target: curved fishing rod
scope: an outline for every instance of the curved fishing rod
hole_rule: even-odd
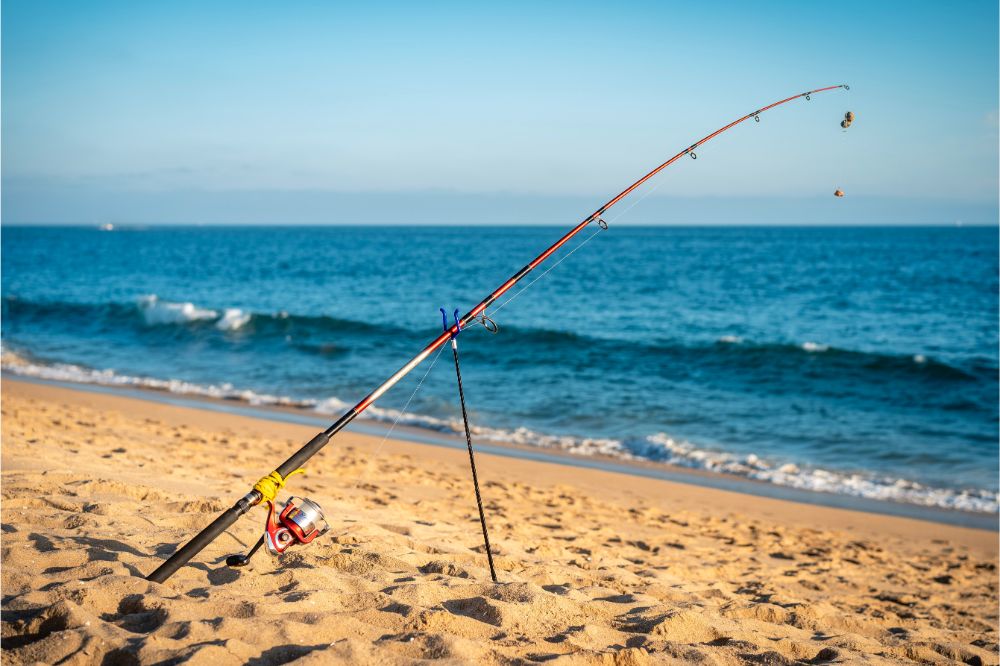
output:
[[[760,114],[799,98],[809,100],[811,95],[841,88],[849,91],[849,85],[841,84],[800,93],[760,108],[734,121],[699,140],[650,171],[599,208],[516,273],[460,319],[455,325],[441,333],[420,352],[330,426],[294,453],[271,473],[257,482],[252,490],[219,516],[146,578],[151,581],[162,583],[254,506],[263,502],[272,504],[275,497],[290,476],[325,446],[331,438],[357,417],[431,354],[478,317],[494,302],[561,247],[595,220],[603,229],[608,225],[600,216],[643,184],[685,155],[697,159],[696,148],[752,117],[758,122]]]

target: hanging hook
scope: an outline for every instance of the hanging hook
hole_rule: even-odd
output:
[[[450,335],[453,340],[462,331],[461,322],[459,315],[459,310],[455,308],[453,316],[455,323],[456,331]],[[442,316],[442,322],[443,330],[447,332],[452,328],[448,325],[447,314],[444,308],[439,308]]]

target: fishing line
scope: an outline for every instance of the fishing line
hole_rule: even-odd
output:
[[[373,452],[366,460],[366,465],[349,492],[354,492],[369,477],[373,463],[378,459],[385,443],[388,439],[401,419],[406,413],[411,402],[436,364],[444,349],[443,345],[435,355],[427,369],[397,415]],[[348,526],[336,536],[340,537],[345,536],[358,526]]]
[[[663,177],[658,177],[654,185],[648,189],[643,195],[633,202],[619,214],[609,220],[609,222],[617,222],[636,206],[643,201],[662,185],[664,181]]]
[[[332,438],[436,351],[437,355],[376,449],[376,456],[400,420],[437,361],[444,346],[453,334],[458,334],[461,327],[457,324],[440,334],[328,427],[304,444],[199,532],[180,547],[145,578],[150,581],[163,583],[233,525],[253,507],[266,502],[270,507],[265,534],[268,550],[277,555],[293,544],[305,545],[329,529],[320,507],[306,498],[292,497],[276,517],[272,495],[264,492],[268,478],[280,485],[299,470],[328,444]],[[731,122],[674,155],[646,173],[576,225],[488,295],[460,319],[469,322],[479,319],[490,305],[505,295],[540,265],[596,220],[599,228],[524,287],[499,305],[493,312],[499,311],[589,242],[608,226],[602,215],[672,164],[686,156],[696,160],[695,150],[714,138],[751,118],[759,123],[759,114],[801,98],[808,100],[816,94],[839,89],[850,90],[846,84],[839,84],[816,89],[794,95],[760,108]],[[492,321],[483,315],[480,322],[489,329]],[[355,489],[368,474],[367,468],[356,483]],[[655,187],[649,189],[642,198],[652,193]],[[621,213],[628,212],[637,202]],[[243,564],[249,558],[241,557]]]
[[[397,415],[373,452],[368,458],[368,463],[352,488],[351,492],[355,491],[368,477],[370,473],[372,462],[378,458],[382,449],[402,417],[406,414],[409,406],[415,396],[422,386],[437,362],[444,349],[443,345],[436,353],[427,369]]]
[[[498,311],[521,295],[537,282],[543,278],[550,272],[566,259],[589,242],[593,238],[603,231],[608,229],[602,225],[599,229],[586,238],[572,250],[514,294],[499,305],[491,310],[491,314],[495,315]],[[661,186],[664,182],[664,178],[657,178],[655,183],[650,187],[636,200],[632,202],[629,206],[606,222],[606,224],[617,222],[627,214],[636,206],[641,203]],[[596,220],[603,221],[600,215]]]
[[[580,249],[596,236],[606,230],[600,226],[598,229],[542,273],[536,277],[524,287],[491,311],[490,315],[495,315],[498,311],[521,295],[539,280],[545,276],[573,254]]]
[[[848,102],[847,106],[848,110],[843,119],[847,122],[846,126],[842,124],[842,138],[840,142],[845,150],[850,148],[853,141],[847,137],[851,132],[849,128],[855,119],[852,109],[854,108],[850,101],[852,97],[849,86],[845,86],[845,89]],[[842,177],[838,181],[837,191],[843,191],[840,185],[840,181],[848,180]],[[841,172],[841,176],[845,175]],[[848,190],[850,186],[848,182]]]
[[[526,291],[538,281],[542,279],[563,262],[589,242],[597,235],[607,230],[605,227],[599,227],[598,229],[552,265],[509,298],[504,301],[498,306],[492,309],[490,314],[494,315],[505,306],[514,300]],[[653,193],[665,181],[661,178],[640,197],[619,214],[607,221],[607,223],[617,222],[636,206]]]

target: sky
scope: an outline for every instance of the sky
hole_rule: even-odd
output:
[[[693,141],[753,109],[805,90],[847,82],[851,88],[796,101],[725,134],[664,172],[620,221],[645,224],[998,223],[998,2],[934,2],[626,2],[602,3],[76,2],[4,0],[2,7],[2,220],[4,224],[309,223],[568,223],[582,218],[638,177]],[[838,125],[847,109],[858,117],[846,133]]]

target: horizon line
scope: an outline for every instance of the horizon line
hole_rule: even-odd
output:
[[[374,222],[301,222],[287,223],[265,222],[152,222],[148,223],[80,222],[0,222],[0,228],[80,228],[101,231],[126,230],[140,230],[146,228],[306,228],[324,227],[361,228],[367,227],[404,228],[562,228],[568,224],[560,222],[512,222],[508,224],[486,223],[424,223]],[[949,229],[972,228],[1000,228],[1000,220],[989,223],[980,222],[958,223],[924,223],[862,222],[802,224],[773,222],[677,223],[619,222],[610,226],[625,226],[631,228],[794,228],[803,229],[866,228],[932,228]],[[111,225],[112,229],[103,229],[107,225]]]

